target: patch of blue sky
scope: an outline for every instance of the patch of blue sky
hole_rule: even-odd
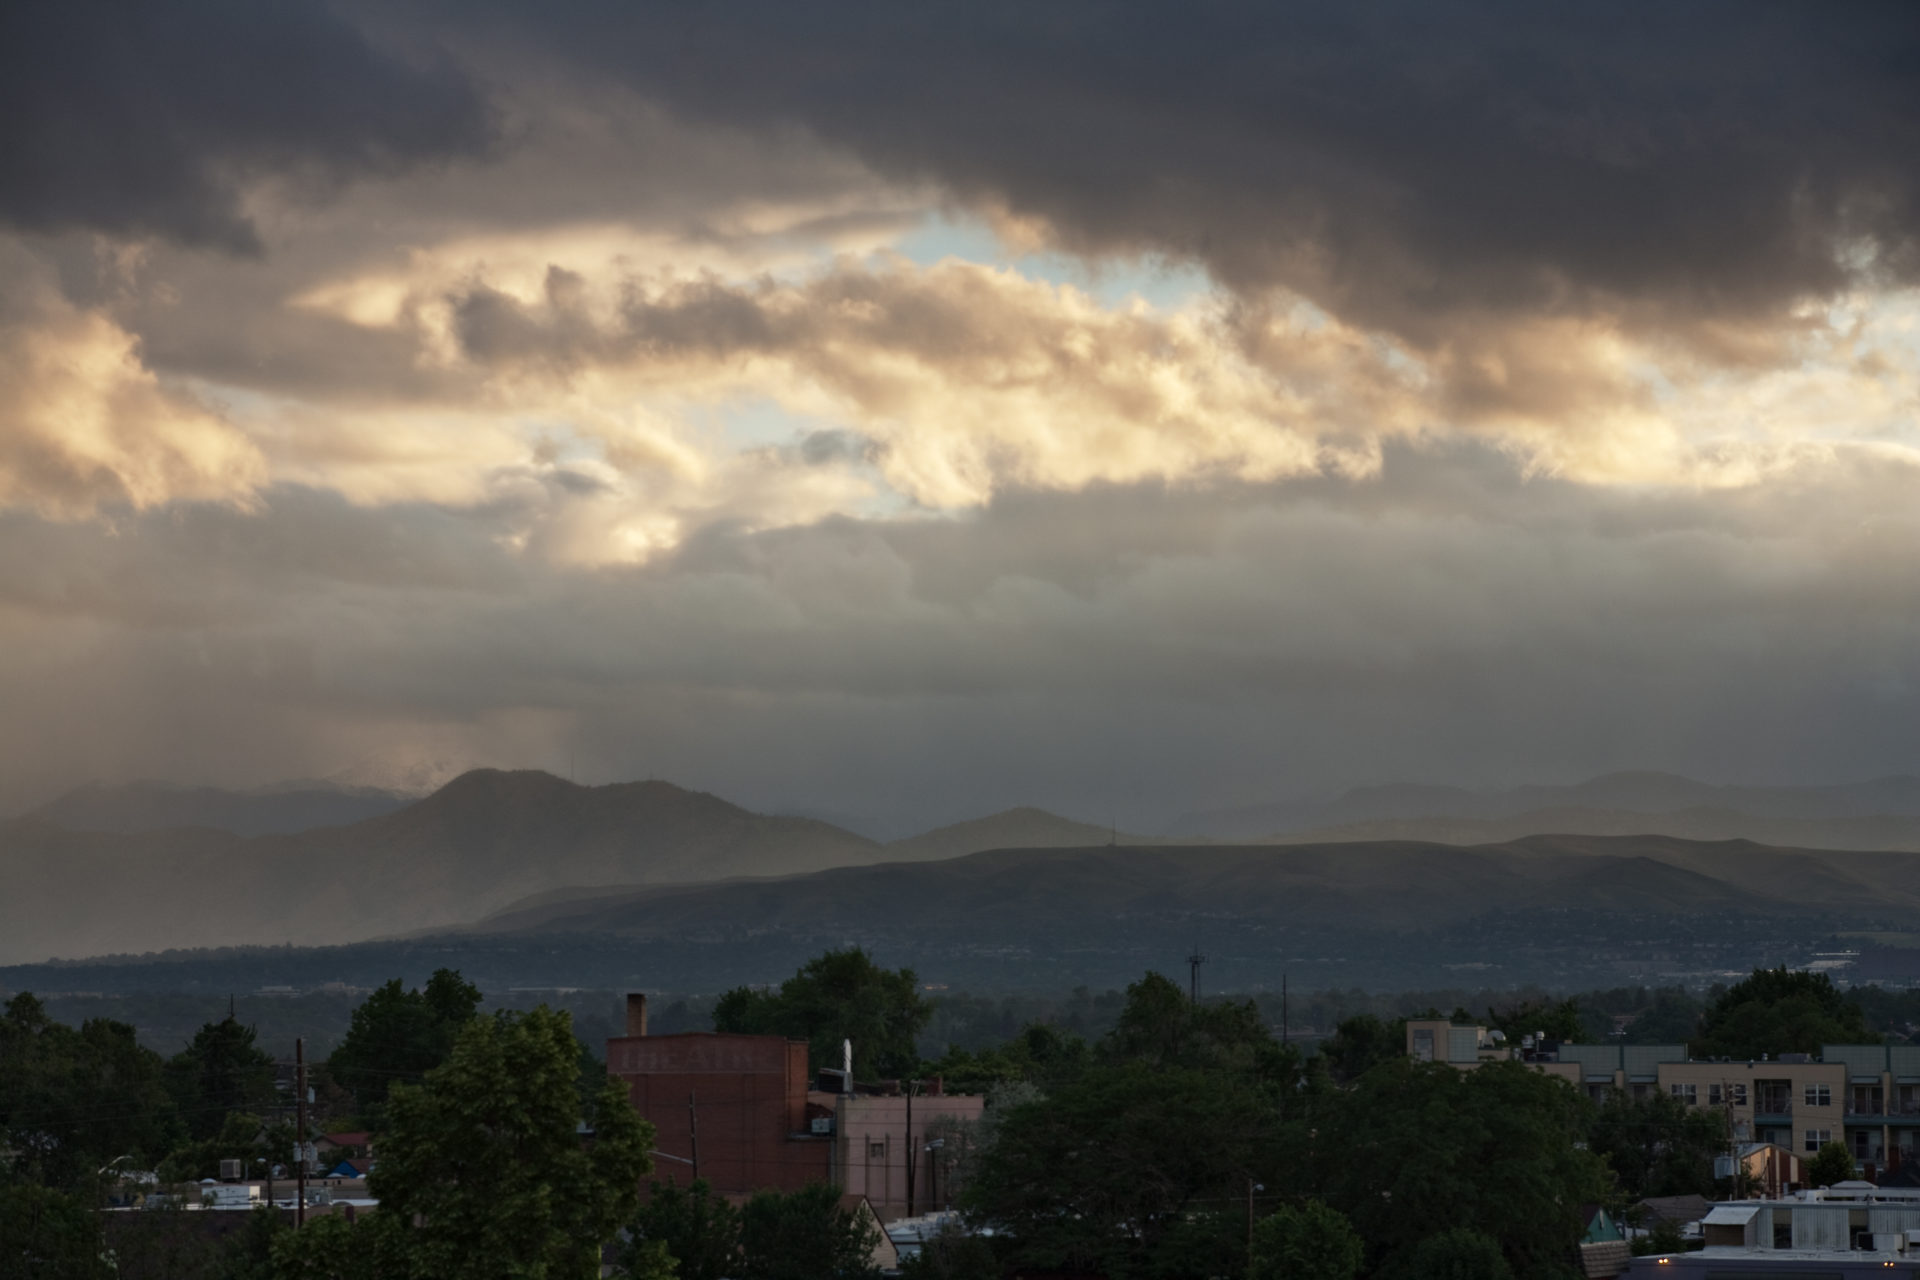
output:
[[[1138,298],[1158,310],[1175,310],[1215,291],[1205,272],[1195,265],[1152,256],[1090,260],[1059,252],[1021,252],[1006,245],[983,220],[933,211],[923,218],[919,226],[892,246],[895,252],[924,267],[952,258],[1014,270],[1027,278],[1076,287],[1109,308],[1119,308]]]

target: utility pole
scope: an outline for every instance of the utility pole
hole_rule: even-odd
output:
[[[690,1090],[689,1099],[689,1114],[691,1169],[693,1180],[699,1180],[696,1094]]]
[[[911,1079],[907,1082],[906,1105],[906,1216],[910,1218],[914,1215],[915,1199],[915,1181],[918,1159],[918,1152],[912,1129],[912,1102],[917,1081]]]
[[[1288,988],[1288,980],[1287,975],[1283,970],[1282,1003],[1282,1020],[1283,1044],[1289,1043]]]
[[[297,1139],[296,1156],[297,1194],[295,1210],[295,1228],[303,1227],[305,1218],[307,1169],[306,1164],[306,1145],[307,1139],[306,1116],[306,1073],[304,1061],[304,1038],[296,1038],[296,1093]]]
[[[1246,1234],[1248,1255],[1250,1260],[1252,1255],[1255,1206],[1254,1193],[1256,1184],[1250,1174],[1247,1178]]]
[[[1195,949],[1187,958],[1190,968],[1190,1002],[1197,1004],[1198,994],[1198,977],[1199,967],[1208,961],[1207,956],[1198,951],[1197,943]]]

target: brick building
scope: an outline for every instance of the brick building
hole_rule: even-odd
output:
[[[822,1069],[816,1089],[806,1043],[777,1036],[694,1033],[648,1036],[645,995],[628,995],[626,1035],[607,1041],[607,1070],[625,1081],[636,1110],[656,1127],[656,1177],[686,1183],[697,1173],[723,1195],[740,1196],[764,1189],[793,1189],[810,1183],[833,1182],[849,1194],[867,1199],[883,1222],[951,1202],[955,1158],[964,1146],[964,1127],[982,1117],[983,1097],[945,1094],[939,1080],[854,1086],[843,1070]]]
[[[634,1106],[656,1129],[656,1177],[686,1183],[696,1174],[724,1194],[744,1194],[763,1189],[790,1189],[830,1180],[832,1137],[830,1123],[815,1134],[810,1114],[807,1044],[777,1036],[694,1033],[647,1036],[645,996],[628,996],[626,1035],[607,1041],[607,1070],[626,1081]]]

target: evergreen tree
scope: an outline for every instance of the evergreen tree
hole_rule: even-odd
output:
[[[453,970],[441,968],[432,975],[423,990],[409,990],[396,978],[377,989],[353,1011],[349,1029],[326,1063],[330,1077],[353,1095],[362,1123],[380,1128],[390,1089],[395,1083],[417,1083],[426,1073],[446,1061],[462,1028],[477,1016],[482,994]]]
[[[229,1112],[258,1112],[276,1102],[273,1058],[255,1045],[255,1030],[240,1023],[232,1015],[203,1025],[187,1048],[168,1063],[167,1080],[191,1136],[197,1140],[213,1137],[221,1129]]]

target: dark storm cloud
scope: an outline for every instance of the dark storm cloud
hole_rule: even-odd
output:
[[[256,232],[240,205],[244,182],[272,175],[325,184],[367,173],[391,173],[422,161],[482,153],[490,138],[489,110],[479,91],[440,54],[417,57],[384,51],[322,5],[200,0],[162,5],[84,0],[19,0],[0,7],[0,221],[31,232],[84,228],[122,235],[159,234],[185,242],[241,249],[257,248]]]
[[[751,127],[805,126],[896,177],[935,178],[963,197],[1044,219],[1069,249],[1191,255],[1237,288],[1300,287],[1347,317],[1420,333],[1451,312],[1643,308],[1650,323],[1763,318],[1795,300],[1832,291],[1850,275],[1848,253],[1871,247],[1879,271],[1914,279],[1920,208],[1920,11],[1908,3],[1835,6],[1741,3],[1545,6],[1528,3],[1330,5],[1259,2],[896,5],[861,1],[800,5],[772,2],[650,8],[601,5],[510,11],[509,27],[686,111]]]

